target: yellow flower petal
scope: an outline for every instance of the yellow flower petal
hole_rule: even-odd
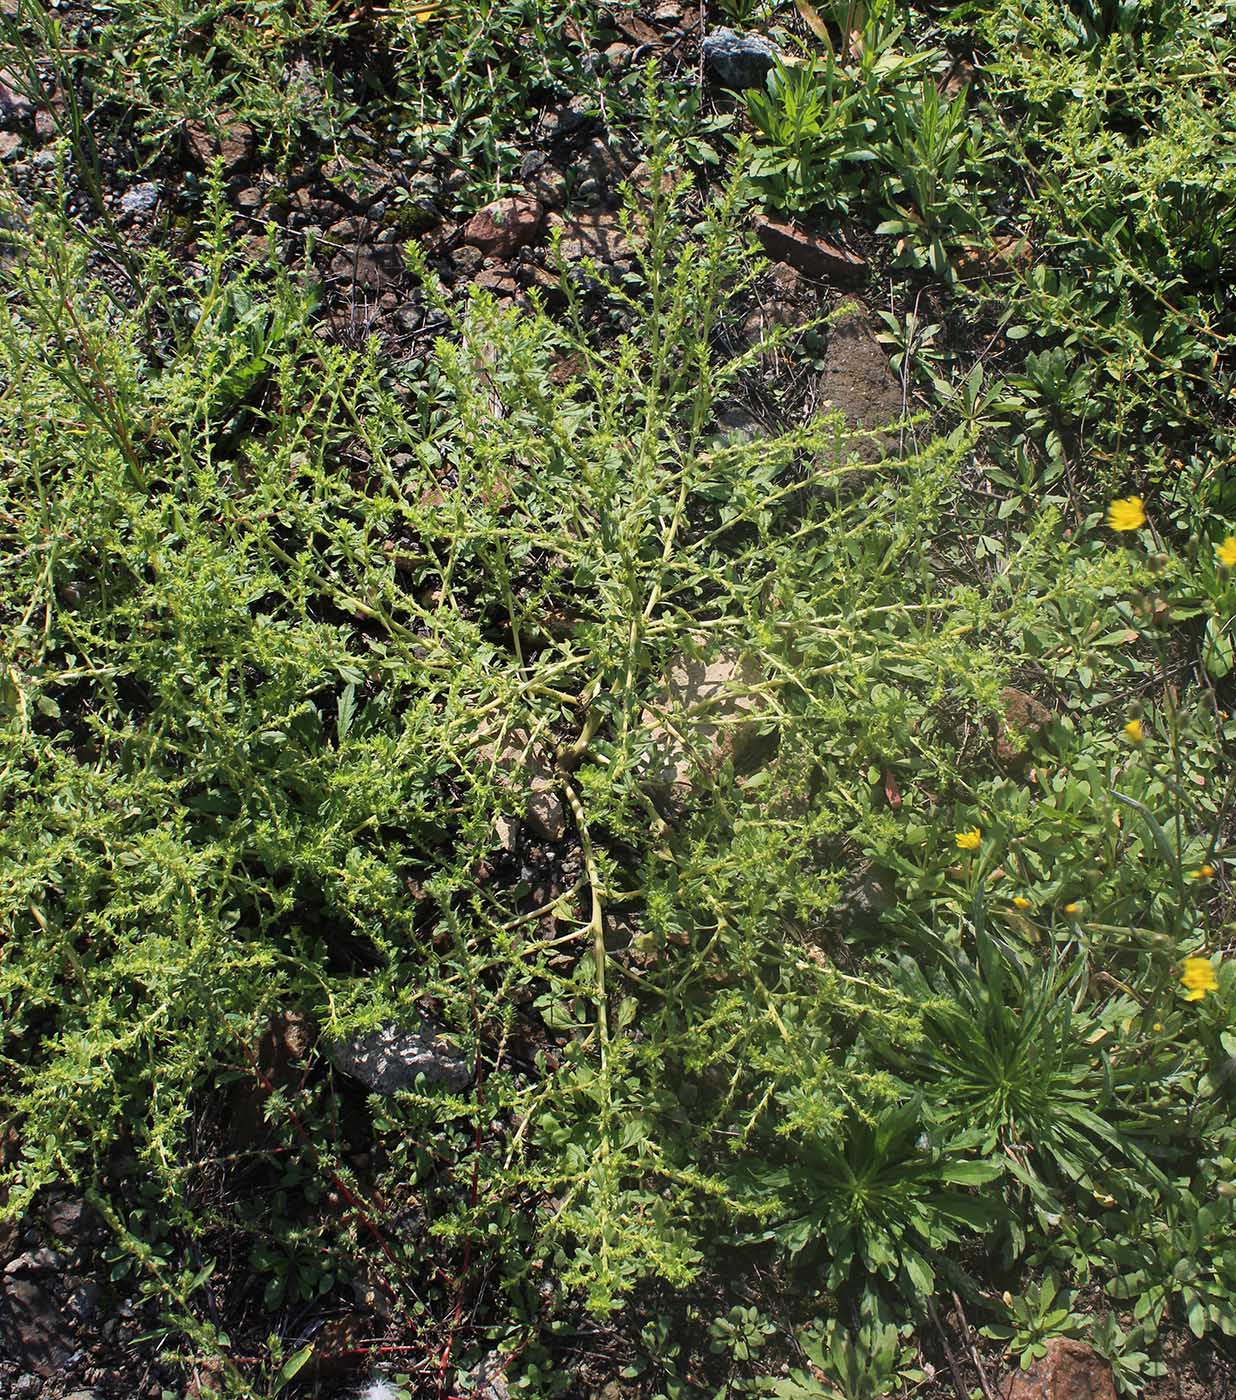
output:
[[[1123,726],[1123,732],[1128,740],[1135,745],[1143,742],[1145,737],[1144,730],[1140,720],[1134,717]]]
[[[1181,983],[1185,989],[1184,1000],[1192,1002],[1200,1001],[1209,993],[1218,990],[1218,980],[1209,959],[1195,956],[1184,959],[1180,979]]]
[[[1219,564],[1229,567],[1236,567],[1236,536],[1228,535],[1223,542],[1216,546],[1216,556]]]
[[[1023,910],[1031,907],[1031,900],[1022,896],[1015,896],[1012,900],[1013,905],[1017,908]]]
[[[1137,495],[1112,501],[1109,506],[1107,516],[1107,523],[1112,530],[1119,532],[1129,532],[1139,530],[1146,522],[1146,515],[1142,498]]]
[[[956,833],[955,838],[956,845],[959,849],[969,851],[977,850],[981,846],[982,834],[981,829],[976,826],[968,830]]]
[[[1064,907],[1064,912],[1070,916],[1075,915],[1080,912],[1081,905],[1076,902],[1069,902]]]

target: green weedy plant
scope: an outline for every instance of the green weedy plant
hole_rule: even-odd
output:
[[[6,477],[3,909],[16,952],[2,970],[4,1111],[25,1145],[5,1176],[13,1213],[55,1181],[145,1174],[163,1211],[158,1249],[136,1255],[156,1292],[181,1252],[226,1230],[243,1242],[255,1223],[201,1205],[231,1185],[192,1153],[189,1126],[271,1009],[300,1006],[332,1037],[432,1010],[479,1068],[482,1099],[410,1095],[370,1115],[389,1152],[389,1191],[425,1190],[436,1249],[460,1259],[489,1229],[518,1230],[518,1202],[553,1196],[558,1206],[505,1278],[516,1299],[542,1260],[601,1312],[648,1273],[684,1282],[701,1254],[694,1221],[722,1209],[731,1189],[712,1134],[753,1142],[775,1096],[785,1125],[825,1132],[820,1106],[879,1092],[862,1061],[816,1053],[856,1014],[909,1026],[908,1010],[860,977],[783,953],[795,913],[821,908],[837,879],[824,865],[815,883],[784,879],[787,863],[844,828],[845,800],[804,823],[764,821],[769,791],[785,789],[812,746],[862,744],[867,721],[851,707],[870,675],[855,632],[876,615],[908,656],[928,607],[948,683],[974,685],[967,602],[901,597],[905,549],[940,505],[956,453],[939,446],[902,493],[827,499],[867,469],[838,459],[838,424],[810,424],[758,446],[714,446],[712,408],[756,353],[717,365],[710,345],[726,292],[749,274],[728,194],[696,243],[686,243],[675,196],[656,183],[640,237],[641,293],[616,290],[637,328],[602,354],[582,329],[503,313],[479,297],[410,385],[410,410],[391,391],[373,352],[325,347],[311,332],[311,302],[279,275],[267,292],[230,266],[222,195],[216,186],[199,279],[170,301],[189,308],[154,362],[142,319],[83,275],[83,249],[51,221],[36,226],[11,270],[0,342],[11,372],[0,427],[15,464]],[[545,749],[580,852],[576,881],[538,910],[518,885],[478,884],[476,862],[493,856],[495,814],[524,808],[532,778],[498,767],[500,745],[517,730]],[[669,659],[684,649],[746,660],[730,689],[783,735],[790,766],[747,794],[731,766],[705,774],[707,742],[662,688]],[[322,1066],[270,1106],[282,1148],[309,1173],[367,1194],[326,1127],[337,1090]],[[255,1270],[243,1288],[304,1291],[299,1252],[329,1246],[345,1279],[373,1246],[359,1214],[340,1230],[321,1216],[274,1242],[255,1232],[243,1247]],[[646,793],[650,705],[681,732],[700,785],[693,816],[674,832]],[[559,1040],[557,1068],[517,1069],[501,1048],[515,1029]],[[607,918],[628,906],[647,923],[642,945],[610,950]],[[148,1227],[120,1198],[112,1212],[130,1242]],[[559,385],[550,371],[562,351],[579,355],[580,374]],[[467,1163],[477,1186],[462,1196],[443,1159]],[[571,621],[556,640],[541,620],[557,610]],[[408,1245],[402,1266],[423,1273],[421,1246]]]
[[[967,1128],[977,1132],[979,1151],[986,1156],[999,1153],[1014,1176],[1073,1183],[1091,1193],[1110,1167],[1113,1157],[1135,1149],[1109,1124],[1112,1074],[1103,1060],[1099,1019],[1084,1005],[1086,969],[1085,957],[1047,954],[1040,969],[1030,968],[1010,946],[1001,946],[981,921],[972,929],[976,958],[938,942],[933,949],[934,980],[923,974],[920,962],[907,958],[901,966],[902,987],[925,1006],[925,1035],[913,1071],[914,1082],[930,1085],[931,1114],[945,1130]]]
[[[1072,1311],[1072,1296],[1052,1273],[1045,1272],[1038,1285],[1023,1297],[1016,1298],[1006,1294],[1004,1300],[1008,1321],[983,1327],[983,1335],[1006,1343],[1011,1353],[1017,1356],[1020,1369],[1025,1370],[1047,1353],[1047,1342],[1056,1337],[1079,1335],[1086,1325],[1086,1319]]]
[[[877,159],[870,142],[876,124],[863,108],[863,91],[851,85],[829,54],[820,65],[815,59],[793,68],[778,63],[767,75],[765,92],[753,87],[742,94],[747,113],[760,139],[751,164],[751,181],[767,204],[779,211],[804,215],[818,208],[847,211],[861,184],[861,164]]]
[[[898,1329],[875,1294],[867,1292],[860,1301],[856,1327],[839,1317],[803,1330],[798,1338],[803,1354],[813,1369],[792,1370],[788,1376],[767,1382],[767,1391],[781,1400],[875,1400],[896,1390],[905,1380],[918,1378],[908,1374],[903,1364],[903,1349]]]
[[[38,215],[13,239],[0,320],[0,534],[0,919],[9,935],[0,976],[0,1112],[21,1143],[0,1178],[14,1216],[66,1181],[84,1189],[115,1235],[117,1254],[195,1355],[229,1355],[210,1305],[225,1282],[240,1308],[336,1294],[379,1262],[388,1304],[412,1341],[410,1390],[465,1367],[467,1317],[501,1339],[533,1392],[554,1388],[553,1323],[578,1303],[611,1316],[647,1281],[685,1288],[722,1235],[818,1270],[847,1300],[874,1277],[909,1312],[931,1292],[937,1263],[1002,1212],[999,1164],[975,1160],[978,1139],[940,1127],[933,1097],[958,1064],[952,1025],[937,1029],[948,1065],[890,1069],[881,1047],[921,1045],[929,1017],[834,914],[861,852],[897,878],[895,941],[912,947],[910,917],[954,929],[970,910],[986,856],[959,867],[949,810],[999,812],[1009,838],[1008,867],[1043,890],[1098,866],[1056,857],[1071,843],[1111,858],[1082,899],[1106,900],[1091,946],[1135,990],[1076,1017],[1195,1043],[1177,1011],[1152,1031],[1178,948],[1155,940],[1150,917],[1181,908],[1179,861],[1205,848],[1191,807],[1168,863],[1139,859],[1160,844],[1129,800],[1153,814],[1195,769],[1116,771],[1109,745],[1081,743],[1031,811],[1026,785],[958,766],[958,729],[986,733],[1013,667],[1088,688],[1144,675],[1087,627],[1151,569],[1065,545],[1054,509],[1031,518],[982,587],[961,581],[958,478],[971,464],[978,422],[872,467],[836,414],[754,443],[727,440],[717,410],[759,373],[760,346],[722,359],[729,302],[755,271],[737,224],[743,173],[707,211],[690,210],[656,131],[647,199],[626,214],[635,270],[616,286],[594,265],[566,277],[564,315],[503,311],[482,295],[447,311],[450,330],[413,365],[319,340],[312,297],[287,274],[234,265],[220,181],[212,181],[195,272],[147,262],[148,299],[134,303],[90,279],[87,246],[58,219]],[[365,1099],[329,1065],[322,1041],[428,1015],[472,1070],[468,1088]],[[295,1081],[264,1088],[265,1138],[232,1152],[221,1092],[254,1074],[253,1039],[273,1011],[302,1011],[319,1037]],[[1231,982],[1225,972],[1203,1068],[1139,1090],[1137,1114],[1170,1130],[1165,1099],[1185,1085],[1198,1138],[1214,1138]],[[878,1317],[858,1353],[835,1359],[851,1390],[887,1385],[890,1324]],[[302,1347],[225,1372],[234,1396],[265,1394],[292,1380]],[[1064,1016],[1029,981],[991,1015],[1002,1026],[1029,1006],[1056,1060]],[[504,836],[505,822],[552,798],[561,822],[554,840]],[[1222,1256],[1224,1219],[1199,1242],[1169,1241],[1170,1268]],[[1014,1121],[972,1077],[969,1053],[959,1061],[997,1143]],[[708,697],[678,694],[670,678],[691,663],[723,677]],[[944,976],[951,998],[982,997],[982,967]],[[623,331],[601,345],[593,332],[601,300]],[[1208,1329],[1224,1294],[1196,1284]],[[1197,772],[1208,771],[1213,739],[1198,722]],[[342,1218],[315,1205],[325,1185],[349,1206]],[[279,1210],[249,1213],[233,1201],[271,1195]],[[749,1316],[722,1339],[752,1351]],[[1063,901],[1051,938],[1074,940]],[[1145,868],[1122,883],[1119,859]]]
[[[805,1254],[823,1261],[822,1277],[831,1291],[873,1276],[898,1286],[905,1301],[930,1298],[936,1282],[933,1261],[967,1234],[993,1226],[1002,1214],[995,1201],[978,1198],[959,1188],[980,1187],[999,1177],[999,1164],[967,1157],[967,1150],[979,1145],[977,1137],[957,1132],[943,1149],[932,1144],[918,1098],[886,1108],[871,1122],[856,1114],[840,1142],[806,1143],[794,1161],[759,1178],[761,1186],[780,1192],[793,1213],[773,1227],[772,1234],[795,1257]]]

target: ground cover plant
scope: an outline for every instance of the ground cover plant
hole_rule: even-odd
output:
[[[376,1375],[379,1395],[980,1395],[1069,1336],[1097,1348],[1121,1394],[1221,1394],[1234,1383],[1236,995],[1230,900],[1236,508],[1231,495],[1231,15],[1220,5],[707,6],[667,13],[541,6],[120,3],[58,12],[21,0],[4,19],[6,156],[0,392],[0,1084],[4,1396],[248,1396],[349,1394]],[[809,287],[765,260],[769,219],[848,258],[843,286]],[[823,391],[855,326],[893,391],[860,412]],[[703,32],[723,24],[776,45],[746,84],[710,70]],[[770,275],[800,299],[768,315]],[[356,238],[342,302],[336,247]]]

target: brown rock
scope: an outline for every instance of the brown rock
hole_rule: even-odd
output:
[[[1027,268],[1033,263],[1033,254],[1026,240],[1018,235],[1001,235],[993,238],[987,246],[964,248],[954,255],[954,268],[962,281],[972,281],[1001,276],[1007,277],[1016,267]]]
[[[773,329],[798,327],[807,323],[819,311],[818,297],[813,296],[800,273],[787,263],[775,263],[769,269],[756,297],[757,305],[745,319],[743,325],[744,336],[753,346]]]
[[[660,45],[664,39],[661,33],[635,14],[617,13],[614,17],[614,22],[618,29],[635,45]]]
[[[999,762],[1010,768],[1022,763],[1028,758],[1029,744],[1051,721],[1051,711],[1034,697],[1014,687],[1007,687],[1000,693],[1004,708],[1004,719],[995,741],[995,753]]]
[[[567,830],[567,809],[556,780],[553,755],[545,744],[529,745],[527,731],[517,728],[507,735],[499,752],[492,743],[483,743],[474,753],[477,762],[486,766],[494,765],[499,771],[499,780],[504,786],[522,788],[526,794],[524,819],[533,832],[542,839],[555,842],[562,839]],[[495,830],[501,845],[508,850],[513,843],[513,832],[504,813],[495,818]]]
[[[546,164],[531,174],[527,182],[529,193],[540,201],[546,208],[553,209],[561,208],[565,202],[567,182],[565,173],[555,166]]]
[[[756,224],[757,236],[769,257],[789,264],[807,276],[844,285],[853,285],[863,282],[869,273],[865,258],[821,237],[807,233],[796,226],[761,217]]]
[[[540,230],[544,217],[544,207],[538,199],[530,195],[517,195],[498,200],[477,212],[464,224],[461,241],[479,248],[489,256],[505,257],[533,241]]]
[[[1067,1338],[1055,1338],[1048,1342],[1046,1354],[1023,1372],[1015,1372],[1004,1379],[999,1388],[1000,1400],[1117,1400],[1112,1370],[1108,1362],[1086,1343]]]
[[[29,119],[34,109],[31,101],[19,88],[24,84],[9,70],[0,70],[0,118],[13,121],[24,121]]]
[[[855,306],[852,312],[830,326],[819,384],[819,405],[821,409],[840,409],[850,428],[881,429],[897,423],[903,415],[903,390],[874,334],[870,319],[864,308]],[[860,440],[855,449],[864,460],[875,460],[895,445],[893,435],[886,433],[875,438]]]
[[[650,793],[670,820],[680,814],[702,774],[715,774],[727,760],[742,761],[753,753],[758,735],[754,717],[759,701],[749,692],[755,673],[738,658],[724,655],[709,661],[689,656],[684,651],[671,659],[660,695],[643,712],[640,722],[651,744],[644,777]]]
[[[349,250],[337,253],[330,263],[330,273],[332,277],[370,291],[379,291],[398,279],[402,265],[397,249],[391,246],[366,243]]]
[[[238,119],[232,113],[222,112],[209,121],[192,121],[186,124],[185,132],[189,153],[203,168],[218,158],[222,158],[224,175],[230,176],[249,163],[254,153],[255,141],[253,129],[248,123]]]
[[[550,229],[561,228],[562,234],[560,249],[564,260],[571,262],[590,257],[602,262],[614,262],[630,256],[631,247],[617,214],[606,211],[590,211],[567,219],[554,215],[550,221]]]
[[[51,1296],[37,1279],[24,1275],[8,1275],[3,1280],[4,1315],[0,1320],[0,1354],[16,1360],[23,1366],[43,1377],[51,1376],[66,1363],[73,1351],[73,1346]]]
[[[495,268],[481,271],[473,279],[475,285],[480,289],[488,292],[499,298],[514,296],[519,290],[518,284],[505,268]]]

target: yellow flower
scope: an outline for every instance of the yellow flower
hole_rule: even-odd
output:
[[[955,838],[956,845],[960,850],[973,851],[980,847],[982,836],[981,829],[976,826],[968,830],[956,833]]]
[[[1236,536],[1228,535],[1223,542],[1216,546],[1216,556],[1219,563],[1230,568],[1236,566]]]
[[[1095,1199],[1102,1205],[1106,1207],[1110,1207],[1116,1204],[1115,1198],[1108,1194],[1096,1190],[1093,1194]]]
[[[1218,989],[1218,982],[1214,970],[1207,958],[1194,956],[1184,959],[1180,979],[1185,989],[1184,1000],[1192,1002],[1200,1001],[1209,993]]]
[[[1137,495],[1112,501],[1108,507],[1107,523],[1112,530],[1119,532],[1129,532],[1139,530],[1146,522],[1146,515],[1142,498]]]
[[[1069,902],[1064,907],[1064,912],[1069,915],[1075,915],[1079,913],[1081,907],[1078,902]]]
[[[1137,745],[1143,742],[1145,737],[1143,727],[1139,719],[1133,718],[1123,726],[1123,732],[1130,743]]]
[[[1013,905],[1017,908],[1023,910],[1031,907],[1031,901],[1023,896],[1015,896],[1012,900]]]
[[[1191,873],[1191,878],[1196,881],[1206,880],[1212,878],[1215,874],[1215,866],[1208,864],[1203,864],[1195,871]]]

